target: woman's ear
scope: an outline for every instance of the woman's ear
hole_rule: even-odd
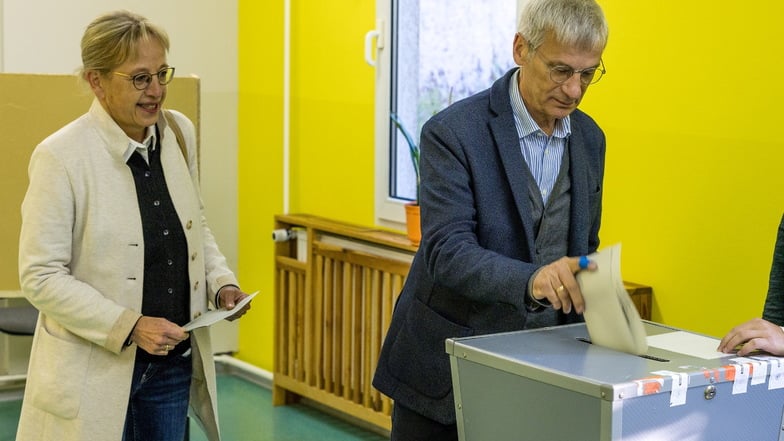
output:
[[[87,82],[90,86],[94,93],[98,98],[103,98],[104,94],[103,85],[104,79],[100,72],[93,70],[89,70],[84,73],[84,77]]]

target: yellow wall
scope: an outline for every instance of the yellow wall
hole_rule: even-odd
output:
[[[251,311],[241,320],[239,328],[239,358],[272,372],[273,300],[273,251],[271,237],[274,214],[282,210],[282,111],[283,57],[283,2],[241,0],[238,4],[239,20],[239,108],[238,189],[239,221],[238,248],[239,280],[246,291],[260,290],[261,294],[253,302]]]
[[[314,213],[327,217],[367,225],[373,224],[373,69],[364,62],[364,34],[375,26],[375,2],[364,0],[338,0],[327,2],[292,0],[291,48],[291,191],[289,212]],[[283,212],[282,182],[283,102],[283,2],[239,0],[240,107],[239,112],[239,206],[239,276],[245,290],[260,290],[265,294],[254,301],[252,312],[241,320],[238,358],[272,371],[273,323],[273,288],[274,268],[272,240],[273,216]]]
[[[720,337],[734,324],[761,314],[777,227],[784,207],[784,192],[780,191],[784,159],[783,138],[778,135],[782,113],[780,107],[784,94],[773,73],[782,69],[779,19],[784,10],[781,2],[766,0],[750,7],[731,2],[662,0],[655,3],[601,0],[611,27],[610,43],[605,55],[609,75],[590,90],[583,109],[592,114],[608,133],[608,148],[602,238],[603,244],[623,242],[623,277],[654,286],[654,320]]]
[[[373,0],[342,0],[316,3],[311,0],[292,0],[292,123],[291,127],[292,157],[292,183],[291,212],[315,213],[326,217],[369,225],[373,224],[373,172],[374,70],[364,62],[364,34],[375,26],[375,9]]]
[[[661,0],[655,3],[623,0],[599,0],[610,22],[611,36],[605,59],[609,74],[590,90],[582,108],[595,117],[608,136],[608,148],[602,238],[603,245],[622,242],[624,278],[654,286],[654,320],[720,337],[734,323],[759,315],[763,304],[776,230],[784,205],[784,195],[778,185],[784,150],[777,128],[784,93],[777,80],[781,67],[777,19],[784,11],[779,2],[766,0],[751,7],[728,2]],[[362,61],[364,33],[375,25],[374,2],[365,0],[335,0],[331,2],[292,0],[292,103],[291,212],[306,212],[367,225],[373,224],[373,70]],[[272,370],[272,216],[282,211],[282,64],[283,2],[239,0],[240,118],[239,272],[244,288],[265,292],[240,325],[240,358]]]

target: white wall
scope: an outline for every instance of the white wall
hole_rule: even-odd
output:
[[[134,1],[112,0],[0,0],[0,71],[12,73],[74,73],[80,66],[80,40],[86,25],[99,14],[117,9],[127,9],[141,14],[165,28],[170,35],[171,45],[168,62],[176,67],[178,76],[194,74],[201,78],[201,119],[202,189],[209,222],[232,268],[237,268],[237,101],[238,93],[237,30],[237,1],[198,1],[176,0],[161,1],[139,0]]]
[[[175,0],[160,1],[140,0],[0,0],[0,71],[10,73],[75,73],[81,64],[80,42],[84,29],[90,21],[102,13],[118,9],[127,9],[145,16],[165,29],[169,35],[171,44],[168,62],[177,69],[176,76],[196,75],[201,78],[201,188],[209,223],[223,252],[232,268],[237,269],[237,112],[238,90],[237,29],[238,14],[236,1],[215,0],[201,1]],[[237,351],[237,322],[223,322],[213,328],[213,349],[217,352]],[[15,147],[0,144],[0,150]]]

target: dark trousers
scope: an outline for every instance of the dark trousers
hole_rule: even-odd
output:
[[[392,416],[392,428],[390,441],[458,441],[458,436],[456,424],[445,425],[425,417],[405,407],[395,403]]]

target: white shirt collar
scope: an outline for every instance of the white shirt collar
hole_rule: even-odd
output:
[[[142,143],[140,143],[128,137],[128,145],[123,156],[124,161],[127,162],[131,155],[136,151],[140,153],[145,160],[145,161],[149,163],[149,150],[154,149],[156,145],[157,140],[155,126],[148,126],[146,135]]]

